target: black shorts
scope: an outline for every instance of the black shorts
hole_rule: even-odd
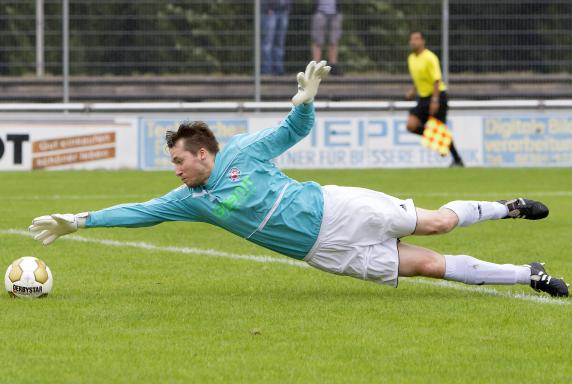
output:
[[[419,98],[416,106],[409,110],[411,115],[418,117],[423,127],[427,121],[429,117],[429,110],[431,101],[431,97],[427,97]],[[446,123],[447,119],[448,103],[448,98],[446,92],[441,92],[439,99],[439,109],[435,117],[441,121]]]

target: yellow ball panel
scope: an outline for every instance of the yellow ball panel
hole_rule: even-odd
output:
[[[39,259],[36,259],[37,265],[38,263],[38,267],[34,272],[34,274],[36,281],[42,284],[46,283],[48,279],[48,273],[46,269],[46,263]]]
[[[15,260],[12,264],[12,268],[10,273],[9,274],[9,278],[11,282],[15,282],[20,280],[22,276],[23,272],[19,264],[22,259],[22,258]]]

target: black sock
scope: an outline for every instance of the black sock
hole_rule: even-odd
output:
[[[419,125],[416,129],[416,130],[411,133],[413,133],[419,135],[421,135],[422,136],[424,131],[424,127],[423,125]]]
[[[451,154],[453,157],[455,163],[459,163],[463,161],[462,160],[457,151],[455,146],[453,142],[451,142],[450,149]]]

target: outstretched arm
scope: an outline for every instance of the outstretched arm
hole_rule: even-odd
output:
[[[152,226],[167,221],[194,221],[198,219],[184,202],[188,192],[183,189],[177,189],[164,196],[143,203],[123,204],[96,211],[77,214],[55,214],[37,217],[33,221],[28,230],[34,234],[34,239],[39,241],[46,245],[50,244],[60,237],[75,232],[81,228],[106,227],[141,227]]]
[[[313,100],[317,93],[321,79],[329,74],[330,68],[324,60],[319,63],[313,61],[308,64],[305,72],[300,72],[297,76],[298,88],[298,92],[292,99],[294,107],[285,119],[275,128],[270,128],[249,136],[244,137],[240,145],[242,150],[257,158],[265,160],[273,159],[281,154],[300,141],[309,134],[314,125],[315,115]]]
[[[302,104],[294,107],[288,115],[277,127],[266,129],[255,134],[242,138],[240,144],[241,150],[253,157],[263,160],[270,160],[279,156],[300,141],[309,134],[314,125],[315,117],[314,104]]]

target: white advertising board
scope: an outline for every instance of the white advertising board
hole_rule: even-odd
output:
[[[197,114],[136,114],[123,117],[87,115],[65,116],[37,115],[0,118],[0,170],[63,169],[172,169],[164,139],[166,129],[176,129],[182,121],[203,120],[209,124],[223,147],[234,134],[254,133],[266,128],[277,126],[288,112],[278,112],[205,112]],[[281,168],[404,168],[447,167],[451,162],[451,156],[443,158],[439,154],[421,146],[421,137],[406,131],[407,111],[392,111],[344,112],[318,111],[315,126],[307,137],[275,160]],[[491,111],[481,109],[468,111],[452,110],[447,123],[453,134],[455,144],[467,167],[507,167],[530,166],[539,167],[572,166],[572,115],[569,111],[554,109],[527,111],[506,109]]]
[[[126,118],[110,119],[84,118],[82,119],[70,119],[48,120],[4,119],[0,120],[0,170],[63,169],[107,169],[138,168],[138,152],[136,119]]]
[[[406,131],[406,114],[398,116],[388,113],[382,113],[358,116],[354,113],[347,117],[318,114],[314,129],[307,137],[276,160],[277,165],[284,168],[365,168],[432,167],[441,167],[450,166],[451,157],[442,158],[439,154],[421,146],[421,137]],[[450,119],[448,124],[453,133],[455,142],[467,166],[481,166],[483,162],[483,148],[481,122],[481,116],[458,116]],[[254,132],[277,125],[283,116],[277,117],[250,117],[249,122],[249,131]]]

